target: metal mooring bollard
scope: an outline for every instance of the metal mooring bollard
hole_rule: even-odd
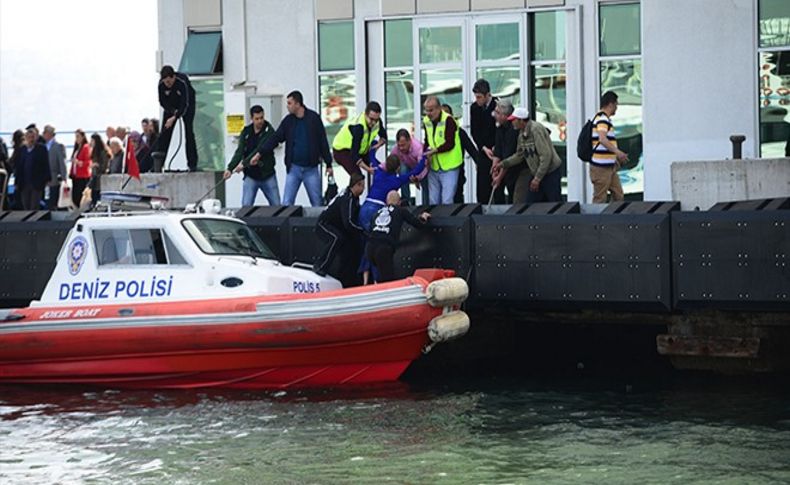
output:
[[[732,144],[732,159],[742,159],[742,144],[745,140],[747,138],[743,135],[734,134],[730,136],[730,140]]]

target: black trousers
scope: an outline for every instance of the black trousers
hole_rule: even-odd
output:
[[[39,210],[41,201],[43,196],[43,189],[39,190],[30,185],[26,185],[19,190],[20,200],[23,210]]]
[[[378,270],[379,276],[378,282],[384,282],[395,280],[394,269],[394,254],[395,248],[389,244],[378,242],[374,240],[369,240],[367,247],[367,257]]]
[[[316,227],[316,232],[319,238],[324,244],[318,259],[314,265],[314,270],[323,273],[327,273],[330,266],[339,252],[346,240],[344,232],[331,225],[318,223]]]
[[[561,189],[561,170],[558,168],[551,172],[545,175],[540,184],[539,190],[535,193],[528,189],[526,201],[528,203],[541,202],[562,202]],[[530,177],[530,183],[533,177]]]
[[[73,203],[75,208],[79,208],[81,203],[82,195],[90,179],[88,178],[72,178],[72,192],[71,194]]]
[[[185,145],[188,167],[190,171],[196,171],[198,163],[198,156],[195,136],[194,134],[193,125],[195,113],[188,113],[183,116],[184,134],[183,138]],[[167,152],[172,136],[173,130],[176,125],[175,123],[170,129],[163,129],[157,141],[154,151]],[[165,160],[163,170],[166,170],[169,160]]]

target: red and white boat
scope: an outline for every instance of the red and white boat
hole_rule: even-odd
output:
[[[84,384],[120,388],[189,388],[210,387],[264,389],[369,383],[396,380],[411,362],[436,343],[464,335],[470,325],[467,315],[458,309],[469,293],[465,281],[443,270],[418,270],[412,277],[385,284],[345,289],[334,278],[322,277],[305,268],[281,265],[257,235],[240,220],[220,215],[155,211],[144,213],[110,213],[81,217],[68,235],[42,299],[23,309],[0,310],[0,383],[29,384]]]

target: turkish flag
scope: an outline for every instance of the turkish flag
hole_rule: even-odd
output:
[[[126,170],[130,177],[133,177],[140,180],[140,174],[139,165],[135,155],[134,146],[132,142],[131,137],[127,137],[127,142],[125,158],[125,162]]]

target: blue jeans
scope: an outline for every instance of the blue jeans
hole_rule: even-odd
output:
[[[429,204],[433,205],[440,204],[452,204],[458,183],[459,169],[448,170],[450,171],[437,170],[439,171],[430,170],[428,173],[429,197]]]
[[[243,181],[243,188],[242,201],[241,205],[244,207],[254,205],[257,193],[259,189],[262,191],[270,206],[276,206],[280,205],[280,197],[276,175],[274,174],[263,180],[257,180],[250,177],[245,177]]]
[[[283,197],[283,205],[287,206],[294,205],[297,193],[301,184],[303,183],[307,192],[310,203],[313,207],[322,206],[320,166],[315,166],[309,167],[292,164],[287,174],[286,179]]]

